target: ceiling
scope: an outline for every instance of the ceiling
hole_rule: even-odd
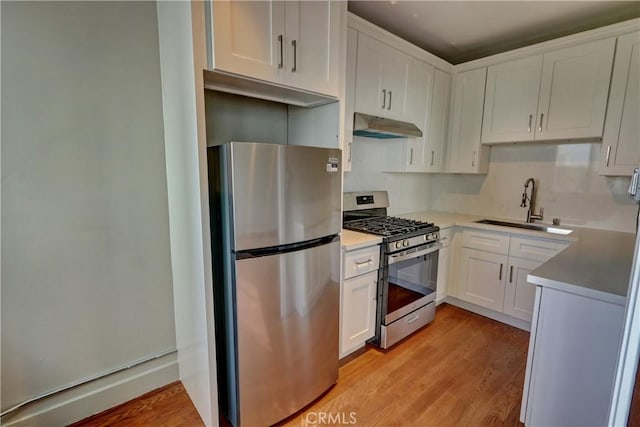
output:
[[[460,63],[567,35],[634,18],[640,17],[640,1],[420,1],[399,0],[395,1],[348,1],[349,11],[426,50],[454,64]]]

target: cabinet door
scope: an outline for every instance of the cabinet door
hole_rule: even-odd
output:
[[[508,276],[506,281],[503,313],[530,322],[532,319],[534,302],[535,300],[536,286],[527,282],[527,275],[541,264],[540,262],[516,258],[509,258]]]
[[[450,257],[451,248],[448,246],[439,249],[438,260],[438,271],[437,275],[436,296],[436,303],[438,303],[444,299],[447,295],[447,291],[449,279]]]
[[[344,125],[343,161],[343,172],[351,171],[353,148],[353,135],[354,109],[356,85],[356,69],[358,37],[358,33],[351,28],[347,28],[347,43],[346,66],[346,77],[343,83],[345,86],[345,95],[344,106],[345,110]]]
[[[341,2],[327,1],[285,1],[286,21],[285,41],[286,51],[285,55],[286,79],[287,85],[324,94],[335,96],[339,96],[340,48],[342,9],[347,6]]]
[[[640,65],[640,33],[636,32],[619,37],[617,46],[607,113],[604,128],[601,162],[601,175],[631,175],[640,162],[640,89],[639,85],[640,79],[639,71]]]
[[[615,37],[564,49],[545,54],[540,89],[535,140],[579,138],[602,138],[615,43]]]
[[[430,119],[432,94],[434,79],[434,68],[430,65],[414,59],[411,69],[410,82],[412,89],[411,97],[409,99],[409,110],[412,116],[409,121],[414,122],[423,133],[423,136],[418,138],[407,138],[405,146],[405,157],[404,170],[411,172],[425,172],[425,148],[427,135]]]
[[[391,48],[384,46],[382,57],[382,88],[386,90],[386,98],[383,103],[386,109],[382,114],[383,116],[409,122],[415,119],[410,109],[409,94],[409,88],[410,70],[412,66],[412,60],[410,56]]]
[[[283,1],[212,1],[213,23],[214,27],[210,34],[214,48],[214,57],[210,59],[209,67],[272,82],[280,82],[284,80],[285,7]]]
[[[480,144],[486,75],[486,67],[457,74],[454,79],[451,134],[449,152],[449,167],[451,172],[466,173],[486,173],[488,169],[488,146],[481,150]]]
[[[533,140],[535,128],[539,89],[543,57],[538,55],[488,67],[487,75],[487,83],[482,130],[482,143],[510,142]]]
[[[383,57],[382,53],[384,46],[379,42],[359,32],[357,51],[356,76],[355,105],[355,111],[376,116],[382,115],[383,107],[383,98],[386,106],[386,88],[383,97],[382,78],[382,65]]]
[[[447,73],[443,72],[439,70],[435,70],[433,89],[432,93],[431,106],[428,112],[428,121],[424,160],[425,160],[425,171],[430,172],[442,172],[444,168],[445,153],[447,132],[451,76]]]
[[[342,306],[342,313],[340,349],[340,357],[344,357],[352,351],[362,346],[370,338],[375,334],[377,280],[379,272],[375,271],[343,281]]]
[[[503,307],[507,260],[507,256],[477,250],[463,247],[461,255],[461,269],[459,298],[478,305],[497,311],[502,311]]]

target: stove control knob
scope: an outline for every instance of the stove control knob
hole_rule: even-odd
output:
[[[402,243],[401,241],[397,241],[396,243],[395,241],[395,248],[397,249],[401,247]]]
[[[409,246],[409,241],[408,239],[404,239],[402,242],[402,245],[405,247]]]

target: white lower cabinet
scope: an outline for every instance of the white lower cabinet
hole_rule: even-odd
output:
[[[458,278],[458,298],[467,302],[529,322],[532,318],[535,295],[535,286],[527,282],[527,275],[546,261],[569,245],[569,243],[545,239],[540,239],[483,230],[471,230],[465,229],[462,234],[462,246],[460,258],[460,270]]]
[[[438,267],[436,291],[436,305],[443,301],[448,294],[449,290],[449,282],[451,281],[452,255],[452,250],[451,243],[453,239],[453,230],[450,228],[440,229],[440,234],[442,246],[438,254]]]
[[[497,311],[501,311],[503,306],[505,282],[504,277],[504,272],[507,262],[507,256],[469,248],[462,248],[461,260],[462,278],[460,293],[460,298],[472,303]]]
[[[349,251],[347,247],[343,247],[343,277],[341,290],[340,349],[340,359],[365,345],[366,341],[374,336],[376,323],[377,289],[380,249],[378,244]]]
[[[535,291],[536,287],[527,282],[527,275],[541,264],[540,262],[531,260],[510,257],[509,260],[508,274],[506,278],[504,297],[503,313],[527,321],[531,321],[533,312],[533,308],[535,297]]]
[[[614,381],[620,336],[623,328],[624,306],[545,287],[537,287],[535,311],[530,338],[520,420],[527,426],[605,426],[612,395],[612,385]]]
[[[342,298],[343,306],[342,315],[343,313],[340,350],[340,356],[343,357],[362,346],[368,339],[372,338],[375,332],[376,306],[376,298],[378,273],[376,271],[349,279],[344,281]]]

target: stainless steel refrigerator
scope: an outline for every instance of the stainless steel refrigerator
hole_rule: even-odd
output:
[[[272,425],[301,409],[320,395],[336,382],[338,375],[340,244],[341,216],[341,152],[335,149],[260,143],[233,142],[208,149],[208,159],[216,337],[220,408],[232,425],[253,426]]]

